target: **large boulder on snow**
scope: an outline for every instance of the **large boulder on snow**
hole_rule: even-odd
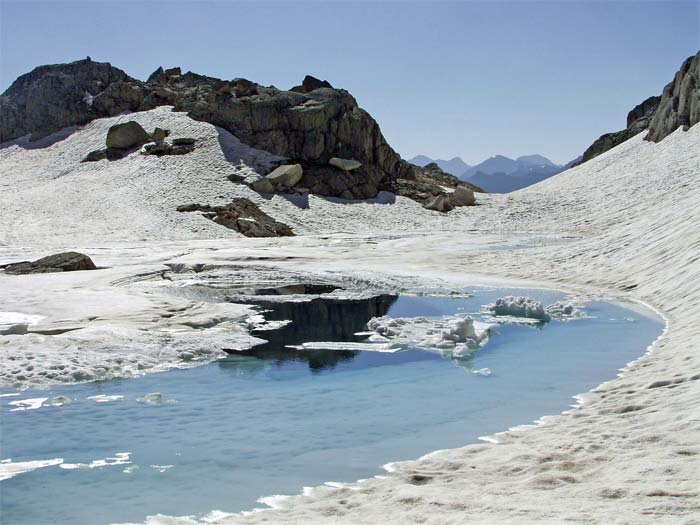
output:
[[[63,272],[85,270],[93,270],[97,268],[88,255],[76,252],[64,252],[52,255],[33,261],[26,261],[7,265],[5,268],[5,273],[18,275],[25,274],[40,273]]]
[[[151,136],[145,131],[141,125],[134,121],[127,122],[114,125],[109,128],[106,140],[106,144],[107,148],[120,149],[127,149],[140,146],[152,141]]]
[[[266,176],[266,179],[275,186],[280,185],[291,187],[295,186],[301,179],[303,174],[303,167],[299,164],[294,164],[292,165],[282,165],[278,167]]]
[[[476,200],[473,191],[463,186],[458,186],[449,196],[450,202],[455,206],[470,206],[475,204]]]

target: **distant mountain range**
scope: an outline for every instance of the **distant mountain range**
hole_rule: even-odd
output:
[[[463,180],[479,186],[492,193],[506,193],[532,185],[563,171],[572,165],[575,161],[562,165],[555,164],[544,156],[537,154],[532,154],[513,159],[500,155],[494,156],[474,166],[469,166],[459,156],[449,160],[433,159],[423,155],[419,155],[409,160],[411,163],[422,166],[435,162],[443,171],[453,174]]]
[[[423,155],[418,155],[407,161],[413,164],[423,167],[431,163],[435,163],[445,172],[458,177],[472,167],[467,164],[458,156],[448,160],[440,159],[432,159]]]

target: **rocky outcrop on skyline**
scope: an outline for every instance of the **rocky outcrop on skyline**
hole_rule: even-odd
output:
[[[672,82],[666,85],[660,98],[658,109],[655,113],[649,127],[649,133],[646,138],[656,143],[680,127],[689,127],[700,122],[700,51],[697,54],[685,60]]]
[[[629,112],[627,118],[627,127],[620,131],[604,134],[583,152],[582,163],[622,143],[646,129],[650,130],[644,139],[655,142],[659,142],[680,127],[686,129],[700,121],[700,52],[685,60],[676,74],[673,81],[665,86],[661,96],[654,96],[650,97],[638,105]]]
[[[362,198],[374,197],[380,189],[393,190],[398,177],[413,177],[413,169],[387,144],[376,121],[358,105],[355,99],[345,90],[332,88],[329,83],[307,76],[302,85],[291,91],[261,86],[245,79],[222,80],[189,72],[183,74],[179,68],[166,69],[158,68],[145,83],[108,64],[85,59],[68,64],[42,66],[18,78],[0,98],[0,143],[29,134],[33,140],[69,126],[84,124],[98,118],[169,105],[193,118],[219,126],[231,132],[244,143],[288,158],[303,165],[305,177],[320,173],[307,187],[322,195]],[[362,165],[350,173],[328,166],[332,157],[357,160]],[[331,184],[326,182],[328,170],[345,174]]]

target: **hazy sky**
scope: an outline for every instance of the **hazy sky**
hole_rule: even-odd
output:
[[[385,2],[148,2],[41,2],[0,0],[0,88],[3,92],[16,77],[41,64],[65,62],[91,56],[93,60],[108,61],[136,78],[145,79],[159,64],[223,78],[244,77],[266,85],[288,88],[299,83],[306,73],[328,80],[335,86],[348,89],[377,120],[390,144],[406,159],[418,153],[445,158],[459,155],[471,164],[497,153],[513,156],[539,152],[560,163],[575,157],[602,133],[624,128],[627,111],[650,95],[660,94],[683,60],[700,49],[700,0],[652,2],[647,1]]]

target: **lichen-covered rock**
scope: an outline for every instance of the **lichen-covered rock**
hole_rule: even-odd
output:
[[[346,171],[351,171],[356,169],[362,166],[361,163],[353,159],[343,159],[334,157],[329,160],[329,164],[341,170]]]
[[[18,263],[10,264],[5,267],[5,273],[17,275],[25,274],[42,273],[62,272],[97,269],[94,263],[87,255],[76,252],[65,252],[52,255],[33,261],[26,261]]]
[[[680,69],[676,74],[674,80],[664,87],[659,106],[649,126],[649,132],[646,139],[656,142],[661,140],[680,127],[691,127],[700,121],[700,52],[685,60]]]
[[[117,124],[110,127],[107,134],[106,143],[107,148],[120,149],[127,149],[141,146],[151,141],[152,137],[145,131],[141,125],[134,121],[128,121],[128,122]]]
[[[213,206],[194,204],[179,206],[176,211],[185,212],[202,211],[206,217],[221,225],[250,237],[265,237],[294,236],[293,230],[286,225],[275,220],[264,212],[253,202],[245,198],[236,198],[228,206]]]

